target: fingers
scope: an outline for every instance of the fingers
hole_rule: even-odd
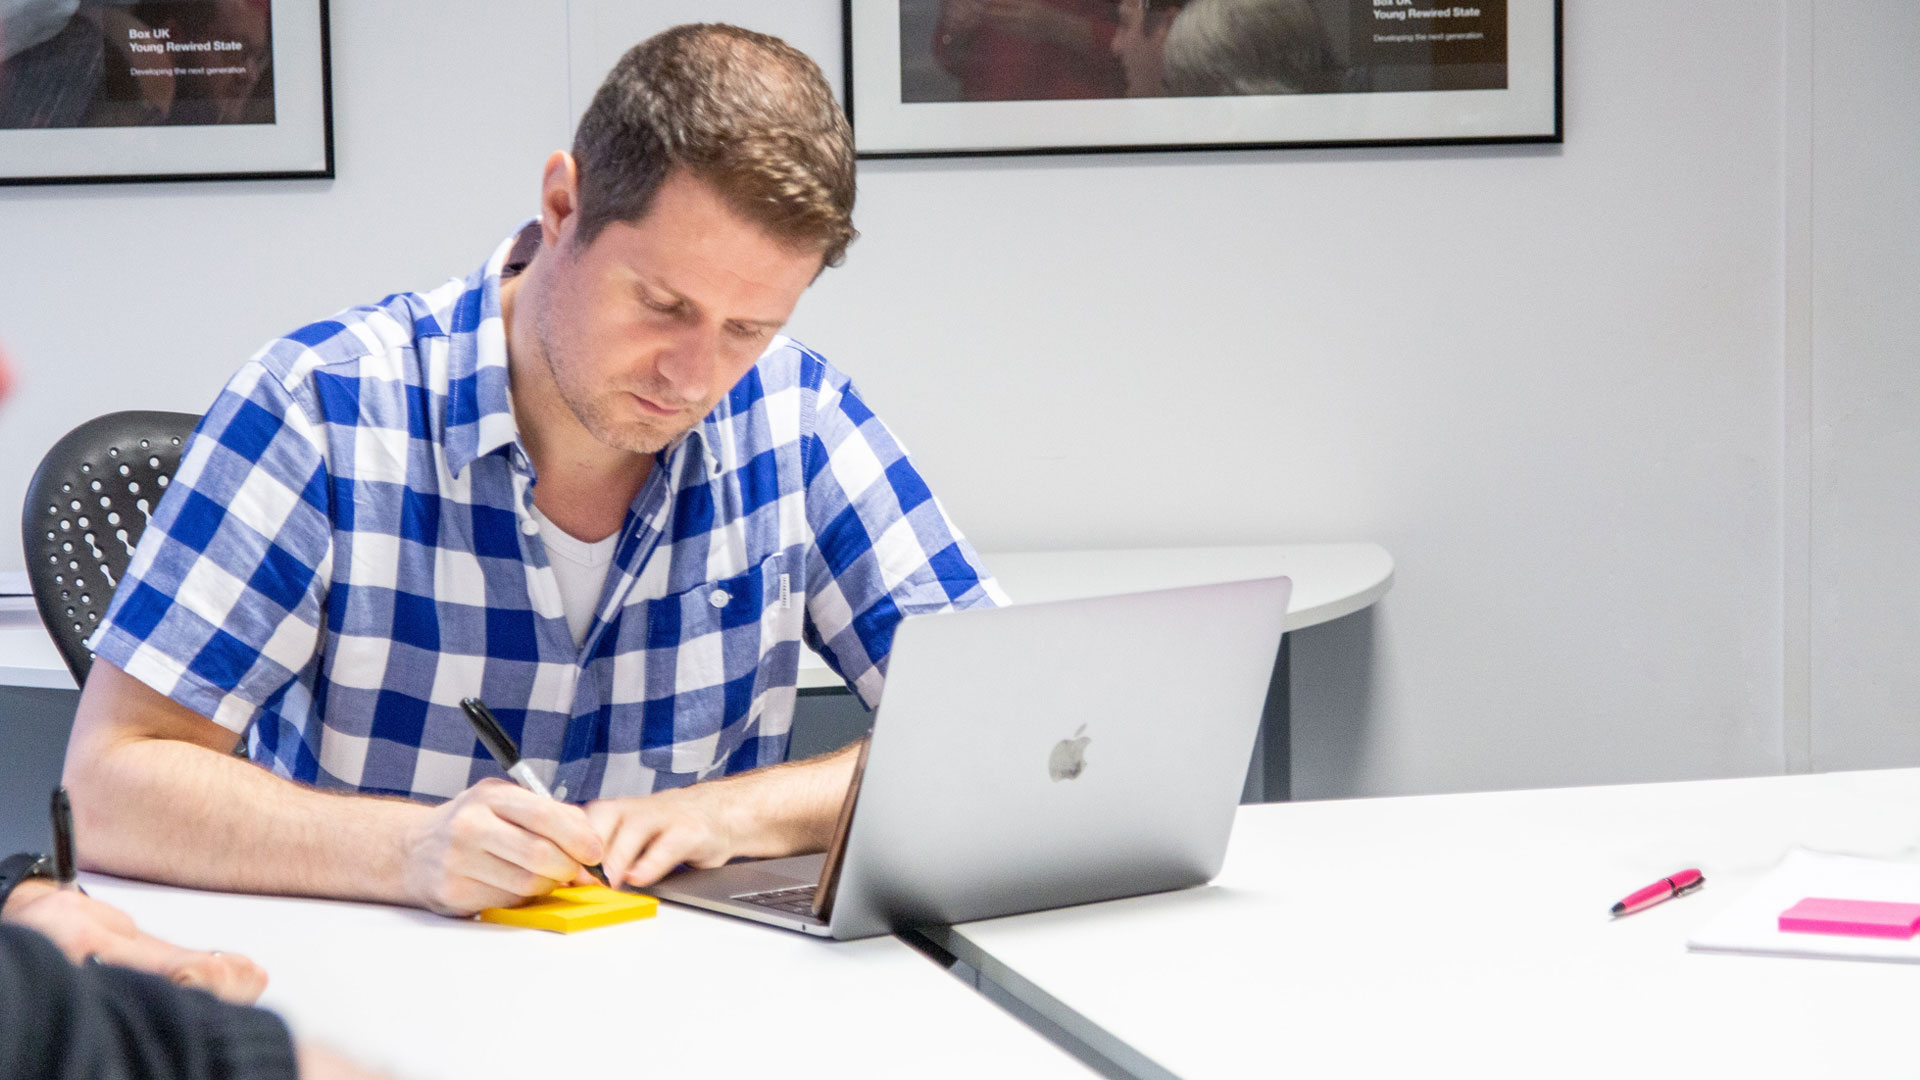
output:
[[[627,883],[637,886],[650,885],[665,877],[683,862],[707,865],[706,861],[700,860],[700,839],[691,830],[670,828],[653,836],[625,876]]]
[[[187,968],[196,956],[202,955],[142,933],[99,940],[87,956],[101,962],[148,972],[173,979],[177,973]]]
[[[511,905],[533,897],[544,896],[560,886],[568,884],[579,870],[578,864],[570,864],[575,868],[564,877],[554,878],[529,871],[519,864],[489,853],[481,853],[470,868],[469,877],[474,884],[504,896],[505,900],[481,904],[480,907]]]
[[[21,924],[37,930],[55,942],[70,962],[78,963],[138,931],[133,920],[116,908],[71,889],[56,889],[34,898],[31,904],[20,907],[12,917]]]
[[[237,954],[211,953],[183,948],[140,931],[129,916],[117,908],[73,890],[60,889],[35,898],[31,905],[20,909],[18,921],[45,934],[56,943],[71,962],[81,963],[90,959],[160,975],[182,985],[205,989],[229,1001],[244,1005],[255,1001],[267,982],[266,972],[251,960]]]
[[[698,866],[719,866],[735,853],[730,835],[710,793],[696,788],[660,792],[649,796],[600,800],[586,806],[586,818],[604,840],[602,865],[611,883],[641,886],[653,884],[683,863]]]
[[[620,814],[617,807],[626,800],[609,800],[593,806],[614,808],[614,831],[605,846],[605,855],[602,867],[610,882],[619,883],[627,881],[627,875],[640,853],[660,831],[663,823],[657,816],[642,812]]]
[[[445,914],[467,915],[486,907],[508,906],[582,878],[583,863],[599,860],[601,841],[581,809],[535,795],[503,781],[492,779],[478,783],[432,813],[409,839],[409,888],[420,905]]]
[[[499,817],[542,839],[562,853],[562,857],[576,864],[598,863],[602,856],[600,837],[581,808],[538,796],[515,787],[503,786],[488,791],[488,800]],[[570,877],[577,865],[564,874],[547,876]],[[543,872],[547,868],[529,865],[529,869]]]
[[[256,963],[242,955],[186,949],[141,932],[101,941],[89,955],[101,962],[160,975],[181,986],[205,990],[231,1003],[245,1005],[254,1003],[267,984],[267,974]]]
[[[471,916],[487,908],[515,906],[552,890],[553,883],[484,853],[476,853],[469,857],[469,865],[461,872],[446,871],[423,895],[421,905],[438,914],[461,918]]]
[[[548,881],[565,883],[581,870],[581,864],[544,837],[529,831],[501,817],[493,816],[476,820],[464,831],[477,852],[512,865],[526,876]],[[495,874],[477,879],[503,887],[512,887]],[[522,895],[538,895],[531,892]]]
[[[257,1000],[269,981],[266,972],[248,957],[222,952],[202,952],[193,954],[170,976],[176,984],[201,988],[232,1004],[251,1005]]]
[[[642,887],[655,883],[681,865],[716,866],[724,864],[727,854],[720,839],[701,817],[661,809],[646,800],[631,800],[635,805],[624,819],[613,841],[608,845],[609,861],[603,865],[611,881]]]

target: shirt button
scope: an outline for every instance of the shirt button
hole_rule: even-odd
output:
[[[717,609],[725,607],[730,602],[730,596],[725,590],[717,589],[710,594],[709,599],[710,605]]]

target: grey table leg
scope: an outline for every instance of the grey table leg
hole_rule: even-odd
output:
[[[1288,801],[1291,797],[1291,731],[1290,660],[1292,634],[1283,636],[1279,653],[1272,673],[1246,784],[1243,790],[1242,803],[1254,803]]]

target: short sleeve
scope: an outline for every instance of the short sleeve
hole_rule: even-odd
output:
[[[871,708],[878,703],[895,628],[905,615],[1006,604],[1006,597],[938,502],[900,444],[849,383],[825,381],[818,391],[811,432],[804,437],[805,505],[812,536],[807,569],[808,591],[806,633],[809,642]]]
[[[90,649],[148,686],[237,733],[244,732],[261,709],[286,694],[317,651],[333,545],[325,434],[287,388],[257,361],[246,365],[224,389],[193,435],[165,495],[160,499]]]

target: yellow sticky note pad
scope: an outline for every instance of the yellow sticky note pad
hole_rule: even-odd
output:
[[[648,918],[656,914],[659,902],[652,897],[626,893],[597,885],[561,887],[545,897],[517,907],[484,909],[479,914],[479,920],[501,924],[569,933]]]

